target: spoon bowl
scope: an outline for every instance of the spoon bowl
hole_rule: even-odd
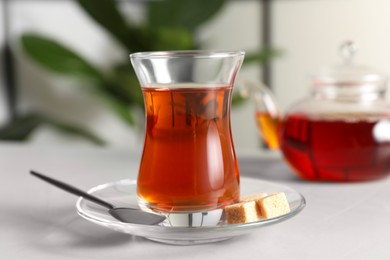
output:
[[[134,208],[117,207],[99,198],[70,185],[63,182],[44,175],[35,171],[30,170],[30,174],[55,186],[68,192],[81,197],[95,203],[107,208],[110,215],[116,219],[124,223],[129,223],[145,225],[154,225],[160,223],[166,219],[166,217],[161,215],[156,214],[142,211],[142,210]]]

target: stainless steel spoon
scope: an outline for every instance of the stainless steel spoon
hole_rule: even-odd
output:
[[[55,186],[71,193],[78,196],[82,196],[83,198],[107,208],[110,215],[122,222],[126,223],[130,223],[146,225],[154,225],[163,221],[167,218],[161,215],[145,212],[138,209],[132,208],[116,207],[111,204],[96,197],[90,194],[70,185],[54,179],[32,170],[31,169],[30,173],[35,176]]]

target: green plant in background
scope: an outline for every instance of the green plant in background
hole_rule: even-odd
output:
[[[113,0],[75,0],[84,11],[118,41],[128,53],[142,51],[165,50],[177,50],[200,49],[201,45],[196,39],[195,34],[198,27],[209,20],[222,9],[225,4],[226,0],[176,0],[152,1],[146,5],[146,22],[141,25],[136,25],[124,19]],[[81,55],[52,39],[33,33],[27,33],[21,36],[22,49],[30,58],[43,67],[55,73],[79,79],[82,86],[87,85],[89,90],[104,102],[130,127],[135,125],[136,121],[133,115],[134,108],[140,108],[143,112],[143,100],[138,81],[127,57],[107,71],[103,71],[87,61]],[[80,136],[100,145],[104,144],[104,140],[85,129],[49,118],[43,115],[32,113],[17,118],[17,119],[0,129],[0,139],[17,140],[24,140],[40,125],[47,124],[63,132]],[[260,50],[255,53],[250,53],[246,55],[245,63],[261,63],[277,54],[274,50]],[[237,94],[233,99],[234,104],[242,102]]]

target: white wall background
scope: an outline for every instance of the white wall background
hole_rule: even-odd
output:
[[[361,47],[356,61],[370,65],[390,75],[390,0],[275,0],[273,3],[274,45],[284,50],[285,55],[274,62],[273,87],[283,109],[306,95],[309,84],[309,75],[321,66],[339,63],[337,50],[341,42],[347,39],[356,40]],[[18,61],[18,78],[21,107],[26,111],[32,109],[48,113],[61,119],[87,126],[106,139],[114,146],[126,146],[143,143],[136,130],[130,130],[119,120],[90,95],[79,89],[83,87],[38,68],[19,54]],[[121,50],[100,27],[92,21],[71,1],[64,0],[50,1],[38,1],[14,0],[11,6],[13,45],[14,50],[19,51],[18,36],[25,31],[33,31],[48,35],[66,44],[84,55],[87,59],[103,68],[129,54]],[[209,49],[235,49],[254,50],[260,43],[261,5],[256,1],[230,1],[222,13],[200,30],[199,37]],[[232,115],[233,133],[237,150],[259,149],[259,142],[251,104],[247,104],[243,107],[234,109]],[[73,144],[75,140],[70,140],[48,129],[41,129],[33,138],[34,142],[61,144]],[[142,4],[122,4],[122,10],[126,16],[137,21],[142,21]],[[260,68],[253,66],[242,69],[239,79],[260,79]],[[0,104],[0,120],[4,121],[6,117],[4,102]]]
[[[334,65],[341,62],[338,52],[339,47],[344,40],[355,40],[359,46],[359,50],[356,56],[356,62],[370,66],[390,76],[390,1],[384,0],[278,0],[274,3],[274,39],[275,45],[281,47],[286,53],[285,57],[275,61],[274,87],[284,109],[293,102],[304,96],[307,92],[309,85],[310,74],[317,71],[320,67]]]

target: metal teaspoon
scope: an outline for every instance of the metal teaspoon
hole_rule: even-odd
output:
[[[109,203],[98,198],[90,194],[70,185],[54,179],[32,170],[31,169],[30,173],[35,176],[55,186],[71,193],[78,196],[82,196],[83,198],[100,205],[109,209],[109,214],[118,220],[125,223],[129,223],[147,225],[154,225],[164,221],[167,217],[159,215],[142,211],[140,209],[130,208],[126,208],[122,207],[118,208]]]

